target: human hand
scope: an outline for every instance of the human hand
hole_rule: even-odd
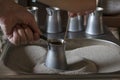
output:
[[[28,27],[30,26],[24,25],[16,25],[13,31],[12,35],[8,36],[8,40],[12,43],[16,45],[26,44],[31,43],[36,40],[39,39],[39,35],[37,33],[33,33],[33,31]]]
[[[1,6],[3,7],[0,7],[0,25],[3,32],[6,37],[7,35],[8,40],[12,43],[16,45],[23,44],[24,44],[35,41],[35,40],[39,39],[40,32],[36,23],[33,15],[28,12],[25,8],[15,3],[8,0],[7,1],[7,2],[5,1],[4,3],[4,0],[2,5]]]

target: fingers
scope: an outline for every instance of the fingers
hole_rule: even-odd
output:
[[[28,40],[33,41],[34,41],[38,40],[41,33],[37,24],[34,17],[33,18],[33,14],[32,16],[30,13],[29,18],[26,22],[25,24],[29,23],[28,24],[28,28],[29,27],[28,29],[27,27],[25,31],[28,38]],[[28,35],[32,34],[31,35],[31,36]],[[25,19],[24,18],[24,20],[25,20]]]
[[[11,43],[15,45],[19,45],[20,43],[20,38],[18,34],[16,27],[13,31],[13,34],[8,36],[8,39]]]
[[[15,7],[8,11],[5,10],[7,9],[3,9],[3,13],[5,14],[1,14],[0,19],[0,26],[2,30],[4,33],[4,35],[6,35],[10,42],[16,45],[23,44],[25,44],[33,41],[37,39],[38,39],[38,37],[40,34],[40,32],[36,22],[35,21],[35,20],[32,14],[29,13],[25,8],[21,6],[15,5]],[[23,27],[22,25],[21,27],[21,24],[24,25],[22,24],[27,25]],[[24,27],[28,27],[26,28],[24,30]],[[35,34],[35,38],[34,36]]]
[[[12,35],[9,35],[8,39],[12,44],[17,45],[22,45],[27,44],[35,42],[34,41],[39,39],[39,34],[37,33],[33,33],[33,31],[26,25],[21,25],[23,26],[19,25],[16,25],[13,31]]]
[[[17,31],[20,38],[20,40],[19,44],[26,44],[27,42],[27,40],[24,29],[20,26],[18,24],[17,27]]]
[[[26,27],[25,30],[26,37],[28,42],[33,42],[34,41],[33,34],[32,30],[28,27]]]
[[[33,41],[38,40],[41,33],[39,28],[37,24],[33,15],[31,14],[29,14],[22,20],[24,25],[28,25],[27,26],[25,29],[25,26],[24,26],[26,35],[28,39],[28,40]],[[30,35],[31,33],[31,37]],[[30,28],[27,28],[28,27]]]
[[[21,23],[29,26],[34,33],[36,33],[40,34],[40,31],[37,24],[33,15],[29,13],[27,13],[27,14],[24,19],[23,17],[21,21],[23,21]]]

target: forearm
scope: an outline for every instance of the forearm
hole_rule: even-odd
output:
[[[13,10],[17,10],[17,8],[22,7],[17,5],[19,4],[15,3],[15,0],[0,0],[0,17],[4,14],[5,14],[10,11]]]
[[[0,4],[11,2],[15,2],[15,0],[0,0]]]
[[[12,4],[15,4],[15,0],[0,0],[0,8],[5,8],[3,7],[8,6]]]
[[[96,0],[37,0],[43,3],[48,5],[56,7],[54,6],[56,6],[62,9],[64,9],[70,11],[79,12],[80,11],[91,10],[89,9],[94,10],[96,6]]]

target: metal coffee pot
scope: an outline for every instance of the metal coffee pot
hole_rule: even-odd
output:
[[[48,48],[47,55],[45,63],[45,65],[49,68],[57,69],[62,70],[66,70],[67,69],[67,65],[65,53],[65,41],[63,40],[59,40],[53,39],[49,41],[48,44]]]
[[[79,15],[78,15],[74,17],[69,17],[68,22],[68,31],[73,32],[83,31],[84,29],[84,17]]]
[[[38,24],[38,7],[34,6],[31,6],[27,7],[27,9],[34,17],[37,24]]]
[[[61,23],[60,10],[59,8],[55,7],[49,7],[51,8],[46,8],[47,14],[47,18],[46,29],[47,33],[57,33],[62,32]]]
[[[92,35],[99,35],[104,34],[104,29],[103,25],[102,16],[103,8],[99,7],[97,7],[95,11],[93,13],[89,14],[87,24],[86,33]]]

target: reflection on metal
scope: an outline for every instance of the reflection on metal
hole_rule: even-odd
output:
[[[79,15],[78,15],[74,17],[69,17],[68,22],[68,26],[67,24],[68,28],[68,31],[73,32],[83,31],[84,29],[84,17]]]
[[[46,8],[47,13],[47,17],[46,30],[47,33],[57,33],[62,32],[61,22],[60,9],[56,7],[49,7],[51,8]]]
[[[46,60],[45,65],[49,68],[58,69],[62,70],[66,70],[67,68],[67,63],[65,53],[65,42],[66,41],[62,40],[52,39],[54,40],[50,40],[48,44],[48,48]]]
[[[86,33],[92,35],[99,35],[104,34],[104,29],[102,20],[102,16],[103,8],[99,7],[95,10],[97,11],[92,12],[94,13],[89,14],[88,18],[87,25]]]
[[[16,3],[19,3],[19,0],[15,0]]]
[[[27,10],[32,14],[33,14],[34,17],[37,23],[38,23],[38,7],[34,6],[29,6],[31,7],[27,7]]]
[[[48,79],[48,80],[51,79],[55,78],[57,79],[55,80],[59,80],[57,78],[61,79],[61,78],[64,79],[62,78],[70,80],[68,79],[77,79],[75,78],[80,79],[87,79],[92,78],[90,79],[100,78],[105,79],[103,78],[110,79],[113,77],[115,77],[120,78],[119,75],[120,77],[120,75],[116,73],[112,74],[110,73],[106,73],[104,74],[91,74],[77,75],[72,75],[68,76],[70,75],[63,76],[65,75],[60,76],[62,75],[58,75],[54,74],[55,75],[51,74],[53,75],[49,74],[48,76],[48,74],[36,75],[35,74],[31,75],[25,75],[23,74],[19,75],[15,75],[11,77],[12,76],[7,76],[7,75],[4,77],[13,78],[21,78],[21,79],[25,77],[28,78],[37,78],[35,77],[42,79],[40,78],[44,79]],[[108,33],[104,35],[100,35],[95,37],[94,36],[92,37],[91,35],[91,40],[94,39],[98,39],[96,38],[100,39],[107,40],[106,43],[108,41],[113,42],[114,45],[114,43],[119,45],[120,45],[120,44],[111,34],[111,32],[110,34],[107,30],[106,32]],[[85,36],[85,33],[83,33],[77,32],[79,33],[75,33],[75,35],[82,34],[77,37],[81,40],[84,38],[89,38]],[[6,54],[8,55],[4,57],[6,57],[7,60],[7,56],[9,56],[11,55],[9,54],[10,55]],[[60,33],[61,37],[65,35],[63,34],[62,36]],[[0,78],[2,77],[4,76],[0,76]],[[94,40],[93,43],[94,45]],[[83,44],[86,45],[88,44]],[[84,39],[83,41],[85,41]],[[89,39],[88,41],[90,41]],[[76,44],[76,41],[75,42]],[[81,44],[80,45],[81,47]],[[49,76],[49,79],[48,78]]]

